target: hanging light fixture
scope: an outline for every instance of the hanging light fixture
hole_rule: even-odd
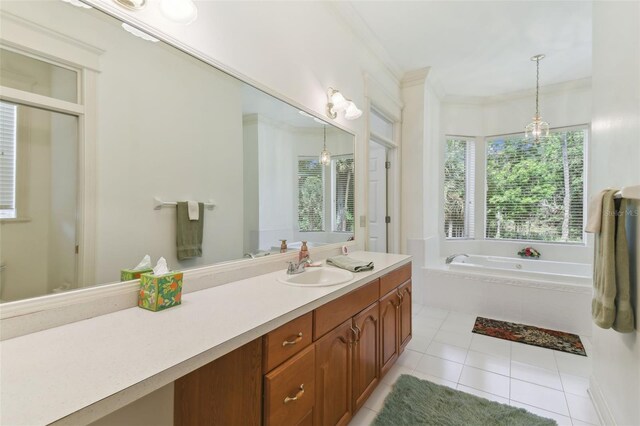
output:
[[[327,96],[326,115],[333,119],[337,118],[338,112],[344,111],[345,120],[354,120],[358,118],[362,115],[362,111],[358,109],[354,102],[349,99],[347,99],[337,90],[330,87],[327,92]]]
[[[547,137],[549,133],[549,124],[542,120],[539,111],[539,62],[546,56],[543,54],[539,54],[529,58],[536,63],[536,111],[532,122],[525,127],[525,138],[529,139],[532,138],[537,143],[541,137]]]
[[[331,153],[327,150],[326,143],[326,126],[323,126],[323,131],[324,135],[323,140],[323,149],[320,154],[319,159],[320,164],[324,166],[328,166],[330,164],[331,160]]]

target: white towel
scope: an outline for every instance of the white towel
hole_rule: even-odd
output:
[[[605,194],[608,190],[605,189],[600,192],[591,198],[588,204],[587,216],[588,218],[587,223],[585,227],[585,232],[589,233],[593,233],[597,234],[600,233],[602,217],[602,210],[603,198]]]
[[[199,219],[199,203],[195,201],[189,201],[187,202],[188,206],[188,212],[189,220],[194,221],[198,221]]]

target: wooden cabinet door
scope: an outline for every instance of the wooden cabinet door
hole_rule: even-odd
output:
[[[353,318],[353,326],[356,330],[357,336],[353,346],[353,399],[354,413],[362,407],[369,396],[378,384],[380,376],[379,372],[380,366],[380,342],[379,301],[368,307],[363,311]]]
[[[392,291],[380,300],[380,344],[381,360],[380,377],[383,377],[391,368],[399,356],[399,318],[400,298],[397,291]]]
[[[259,338],[188,374],[175,381],[174,400],[174,425],[179,426],[227,425],[258,426],[262,423],[261,415],[262,385],[262,339]]]
[[[400,337],[399,335],[400,344],[399,353],[402,353],[404,349],[411,339],[412,333],[412,290],[411,279],[398,287],[398,292],[400,299],[399,319],[400,325]]]
[[[316,357],[316,397],[314,411],[314,425],[321,426],[347,425],[352,416],[352,348],[355,335],[351,319],[349,319],[324,336],[315,343]]]

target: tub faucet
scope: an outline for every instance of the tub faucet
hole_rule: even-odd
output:
[[[446,264],[449,264],[458,257],[460,256],[469,257],[469,255],[461,253],[459,254],[454,254],[447,257],[445,261]]]

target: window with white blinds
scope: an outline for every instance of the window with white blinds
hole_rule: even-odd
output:
[[[16,171],[17,145],[16,141],[17,127],[17,106],[6,102],[0,102],[0,218],[16,218]]]
[[[324,231],[324,168],[319,162],[317,157],[309,158],[300,157],[298,160],[298,226],[300,231],[314,232]]]
[[[333,200],[332,206],[333,214],[333,232],[353,232],[354,228],[354,161],[353,156],[345,156],[332,159]]]
[[[583,242],[583,232],[585,172],[584,152],[587,133],[585,128],[551,130],[549,137],[537,142],[525,139],[523,135],[498,136],[488,139],[486,145],[486,238],[556,242]]]
[[[465,238],[473,238],[475,233],[474,199],[475,195],[475,140],[468,138],[447,137],[446,144],[444,168],[444,233],[446,239]]]

